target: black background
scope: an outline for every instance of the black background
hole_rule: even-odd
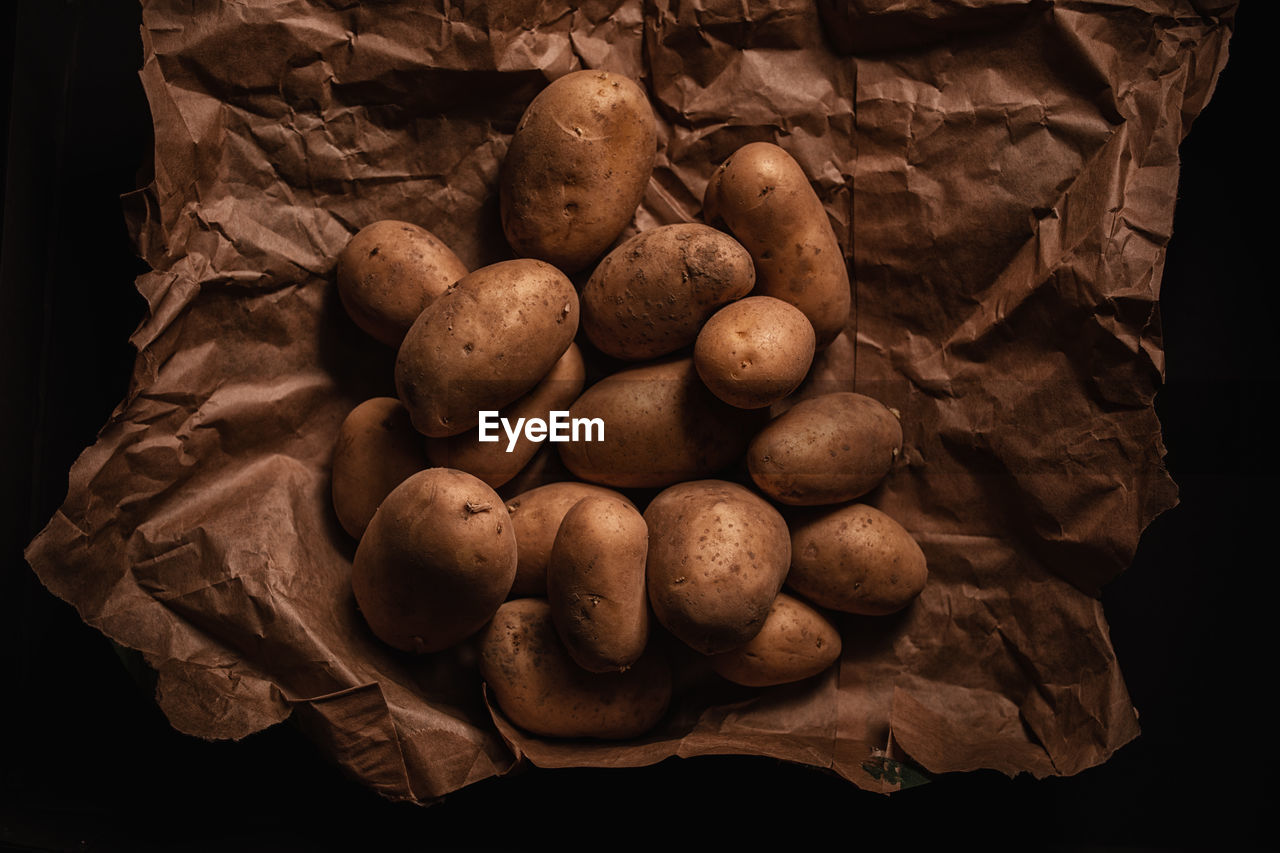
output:
[[[134,354],[127,340],[145,310],[132,280],[145,269],[128,243],[119,196],[147,182],[150,117],[136,72],[141,60],[138,5],[130,0],[25,0],[0,15],[0,120],[6,117],[0,353],[3,570],[0,574],[0,708],[0,848],[52,850],[409,849],[546,840],[566,845],[707,844],[774,837],[810,845],[835,832],[842,846],[913,846],[922,839],[1024,849],[1260,849],[1271,847],[1274,698],[1271,694],[1276,559],[1267,535],[1274,529],[1271,399],[1275,398],[1276,276],[1262,261],[1274,249],[1275,151],[1267,136],[1274,72],[1263,67],[1264,2],[1246,1],[1218,91],[1182,146],[1183,172],[1161,299],[1168,377],[1156,403],[1181,504],[1147,529],[1133,566],[1103,593],[1113,639],[1144,733],[1104,765],[1065,779],[1006,778],[993,772],[952,775],[890,797],[868,794],[823,772],[750,757],[674,760],[636,771],[529,771],[476,784],[428,808],[386,802],[346,779],[287,724],[235,743],[205,742],[176,733],[103,638],[38,583],[20,552],[66,496],[66,472],[126,391]]]

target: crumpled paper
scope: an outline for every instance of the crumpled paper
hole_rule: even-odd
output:
[[[640,766],[674,755],[753,753],[828,768],[864,788],[889,792],[927,774],[990,767],[1007,773],[1072,774],[1101,762],[1139,732],[1097,594],[1132,559],[1142,528],[1176,501],[1151,400],[1164,371],[1156,302],[1178,179],[1178,144],[1209,97],[1227,54],[1234,0],[886,0],[727,2],[470,3],[146,0],[142,78],[155,122],[155,182],[125,200],[138,249],[153,270],[137,282],[151,309],[132,339],[139,353],[129,394],[71,471],[68,499],[27,552],[41,580],[104,634],[142,653],[158,674],[157,700],[177,729],[207,738],[238,738],[291,717],[348,772],[389,798],[426,801],[529,761],[540,766]],[[498,224],[495,178],[522,109],[548,81],[582,66],[626,73],[645,84],[660,122],[660,156],[633,229],[696,219],[712,168],[744,142],[774,140],[798,159],[820,193],[851,263],[856,312],[845,335],[820,358],[806,393],[842,387],[870,394],[902,412],[906,452],[872,501],[904,523],[925,549],[932,576],[917,604],[893,618],[835,617],[845,645],[839,666],[808,682],[754,691],[713,678],[696,655],[671,644],[679,675],[673,708],[659,729],[631,743],[556,742],[523,734],[487,703],[469,645],[419,659],[384,647],[362,624],[348,586],[353,545],[329,508],[328,461],[341,418],[363,398],[392,393],[392,353],[357,332],[334,295],[333,260],[353,231],[378,218],[410,219],[436,232],[472,267],[510,257]]]

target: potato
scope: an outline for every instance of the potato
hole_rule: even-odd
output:
[[[620,493],[600,486],[578,482],[557,482],[532,489],[508,501],[506,507],[514,525],[518,551],[518,564],[516,578],[509,593],[511,597],[546,595],[547,568],[556,535],[564,517],[575,504],[586,497],[600,497],[626,500]]]
[[[799,513],[791,519],[792,562],[786,586],[820,606],[854,614],[885,615],[903,609],[922,591],[927,580],[926,560],[920,547],[903,527],[885,513],[864,504],[851,504],[834,509],[812,510]]]
[[[397,348],[416,318],[428,305],[468,272],[462,261],[430,231],[408,222],[382,220],[367,225],[354,235],[340,254],[337,263],[337,284],[341,302],[356,325],[383,343]]]
[[[630,502],[606,497],[584,497],[565,515],[555,538],[547,571],[547,597],[556,629],[570,656],[580,667],[595,673],[626,670],[643,654],[648,637],[649,613],[645,579],[648,533],[644,519]]]
[[[401,650],[422,653],[436,651],[453,645],[480,629],[506,597],[515,576],[517,557],[514,529],[505,506],[491,488],[470,474],[436,467],[419,472],[397,487],[380,505],[357,549],[350,581],[360,610],[376,637]]]
[[[488,265],[464,277],[419,315],[401,345],[394,370],[398,395],[409,411],[415,428],[431,438],[454,435],[476,426],[480,410],[499,410],[531,390],[551,369],[572,343],[578,324],[578,298],[572,283],[559,271],[540,260],[520,259]]]
[[[759,141],[743,146],[725,160],[710,180],[704,198],[704,219],[710,224],[721,222],[747,248],[755,262],[757,275],[756,294],[777,297],[799,308],[813,325],[819,350],[829,344],[848,323],[851,305],[851,291],[845,259],[824,208],[799,164],[779,146]]]
[[[549,737],[618,739],[636,737],[653,728],[663,717],[670,701],[672,686],[669,664],[655,649],[648,650],[627,672],[589,673],[577,665],[563,648],[552,622],[549,605],[541,599],[525,598],[503,603],[480,639],[480,671],[498,706],[515,725],[532,733]]]
[[[604,441],[585,441],[585,429],[577,440],[559,444],[561,457],[567,467],[579,478],[615,487],[661,487],[714,474],[740,458],[756,429],[765,421],[763,415],[729,406],[710,393],[698,378],[690,358],[682,358],[617,372],[592,386],[570,408],[571,419],[598,419],[603,423]]]
[[[532,460],[543,443],[527,439],[522,429],[513,446],[503,428],[496,429],[497,441],[481,441],[478,427],[461,434],[444,438],[426,438],[425,443],[426,456],[433,465],[453,468],[471,473],[496,489],[510,481]],[[532,390],[500,412],[500,417],[507,419],[514,429],[522,421],[536,418],[546,421],[553,410],[566,410],[581,393],[585,379],[585,367],[580,349],[575,344],[571,344],[551,370]]]
[[[804,380],[814,356],[815,342],[813,328],[803,313],[792,305],[768,296],[754,296],[727,305],[710,318],[697,336],[694,352],[695,367],[704,384],[720,399],[736,407],[751,409],[767,407],[789,395]]]
[[[810,606],[784,593],[779,593],[760,632],[743,647],[709,658],[710,664],[717,673],[728,680],[748,687],[765,687],[802,680],[824,671],[839,659],[842,647],[840,635],[831,623]]]
[[[722,305],[747,295],[755,284],[754,264],[746,249],[726,234],[702,224],[693,223],[664,226],[645,231],[624,242],[601,261],[582,290],[582,328],[593,344],[605,354],[625,360],[653,359],[694,343],[701,325]]]
[[[598,70],[582,70],[559,77],[533,99],[518,124],[501,168],[499,190],[502,227],[516,255],[546,260],[569,274],[585,268],[607,250],[634,216],[650,179],[656,154],[656,124],[644,90],[625,76]]]
[[[341,425],[333,454],[331,491],[335,512],[345,531],[357,540],[362,537],[379,504],[393,489],[409,477],[428,465],[420,444],[422,438],[413,428],[407,412],[397,399],[383,397],[366,400],[350,412]]]
[[[649,599],[657,620],[679,639],[702,654],[717,654],[742,646],[759,633],[786,576],[791,557],[787,526],[776,509],[746,488],[726,481],[707,480],[681,483],[662,491],[649,505],[643,515],[650,532],[647,578]]]
[[[792,505],[819,505],[845,502],[866,494],[882,480],[901,451],[903,436],[898,416],[875,399],[848,391],[810,398],[800,402],[768,424],[752,441],[747,454],[748,469],[756,485],[773,500]]]

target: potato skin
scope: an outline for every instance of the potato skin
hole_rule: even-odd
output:
[[[657,148],[656,123],[645,93],[635,82],[618,74],[597,70],[583,70],[559,77],[535,97],[522,116],[502,165],[500,177],[500,209],[504,234],[517,255],[542,259],[571,274],[585,268],[607,250],[635,215],[651,175]]]
[[[527,465],[514,477],[497,490],[500,496],[509,503],[512,499],[532,490],[545,485],[573,480],[572,474],[563,464],[555,445],[544,442]]]
[[[337,282],[340,299],[350,317],[363,330],[384,344],[397,348],[420,312],[468,272],[465,265],[446,244],[426,229],[411,223],[394,220],[380,220],[365,226],[352,237],[337,259]]]
[[[726,481],[706,480],[681,483],[662,491],[647,507],[644,517],[650,531],[647,579],[650,603],[659,622],[679,639],[702,654],[718,654],[744,645],[760,631],[788,572],[791,545],[785,522],[776,509],[746,488]]]
[[[824,671],[839,659],[842,647],[841,637],[833,625],[817,611],[803,602],[784,593],[779,593],[760,632],[743,647],[709,658],[712,669],[731,682],[750,687],[765,687],[802,680]]]
[[[557,269],[539,260],[520,259],[488,265],[464,277],[419,315],[400,346],[395,369],[397,393],[409,411],[416,430],[434,438],[455,435],[477,425],[479,410],[499,410],[531,390],[551,369],[572,342],[578,326],[578,298],[572,283]]]
[[[498,442],[480,442],[478,426],[466,432],[445,438],[425,438],[425,454],[433,465],[454,468],[473,474],[496,489],[510,481],[531,461],[543,443],[529,440],[522,433],[511,452],[506,451],[510,440],[504,430],[498,428]],[[580,349],[573,343],[568,348],[548,373],[533,389],[501,411],[499,416],[509,420],[513,426],[521,419],[539,418],[546,421],[553,410],[566,410],[581,393],[585,380],[585,367]]]
[[[546,596],[547,570],[555,538],[564,517],[575,504],[587,497],[611,498],[626,501],[625,497],[618,492],[596,485],[578,482],[558,482],[534,488],[507,501],[506,507],[513,523],[518,548],[518,564],[516,577],[510,592],[511,597]]]
[[[626,672],[590,673],[578,666],[564,649],[553,625],[549,605],[541,599],[525,598],[503,603],[482,635],[480,643],[480,671],[501,710],[516,725],[536,735],[567,738],[627,739],[651,730],[663,717],[670,701],[672,686],[669,664],[655,649],[650,649]]]
[[[806,506],[842,503],[866,494],[885,477],[902,447],[903,437],[900,422],[893,412],[873,398],[849,391],[818,396],[800,402],[771,422],[753,439],[747,453],[748,468],[755,484],[771,498],[785,504]]]
[[[573,506],[565,516],[555,537],[547,572],[547,597],[556,629],[570,656],[580,667],[595,673],[626,670],[643,654],[648,639],[649,613],[645,579],[648,533],[644,519],[630,502],[606,497],[586,497]]]
[[[786,397],[802,383],[813,360],[816,341],[812,326],[800,310],[781,300],[766,296],[753,296],[727,305],[712,316],[698,334],[694,352],[695,367],[704,384],[720,399],[736,407],[749,409],[764,408]]]
[[[750,255],[739,243],[724,233],[703,224],[687,223],[659,227],[637,234],[609,253],[598,265],[582,290],[582,326],[589,340],[605,354],[625,360],[642,360],[660,357],[693,343],[702,324],[721,306],[748,295],[755,283],[755,269]]]
[[[799,164],[783,149],[770,143],[758,142],[743,146],[726,159],[710,180],[704,198],[704,219],[711,225],[721,221],[747,249],[756,263],[757,279],[755,294],[777,297],[801,309],[814,327],[818,349],[826,347],[849,322],[851,293],[846,262],[824,208]]]
[[[764,423],[764,414],[735,408],[714,397],[697,376],[691,358],[673,359],[614,373],[589,388],[570,408],[570,418],[600,418],[604,424],[604,442],[571,441],[559,445],[562,459],[571,472],[582,479],[619,488],[638,487],[663,487],[685,480],[709,477],[740,458],[757,428]]]
[[[421,437],[413,428],[407,412],[396,398],[380,397],[364,401],[351,411],[341,425],[333,454],[331,488],[333,505],[339,521],[348,534],[359,541],[379,505],[392,490],[406,479],[428,465],[420,445]]]
[[[831,510],[808,510],[791,518],[792,565],[786,581],[788,587],[819,606],[850,613],[869,615],[888,615],[904,608],[924,589],[928,573],[924,554],[913,538],[898,522],[879,510],[864,504],[851,504]]]
[[[517,554],[513,525],[503,503],[492,489],[471,475],[450,469],[436,468],[420,471],[396,488],[379,507],[357,549],[352,572],[352,586],[359,608],[375,635],[388,644],[402,650],[423,653],[450,647],[483,627],[507,595],[515,575]]]

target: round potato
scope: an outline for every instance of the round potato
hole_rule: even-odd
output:
[[[508,501],[506,507],[514,525],[518,551],[518,564],[516,577],[510,592],[511,597],[546,596],[547,570],[555,538],[565,515],[580,500],[590,497],[611,498],[626,501],[625,497],[616,491],[592,484],[577,482],[557,482],[535,488],[523,493]]]
[[[634,236],[609,253],[591,275],[582,292],[582,328],[593,344],[607,355],[626,360],[653,359],[694,343],[700,327],[718,308],[747,295],[755,284],[754,265],[746,249],[726,234],[703,224],[691,223],[657,227]]]
[[[898,417],[881,403],[864,395],[844,391],[811,398],[800,402],[768,424],[752,441],[747,454],[748,469],[756,485],[772,499],[791,505],[819,505],[845,502],[866,494],[881,481],[902,449],[903,435]]]
[[[788,303],[768,296],[753,296],[730,304],[715,313],[706,323],[697,337],[694,352],[695,367],[704,384],[720,399],[736,407],[751,409],[767,407],[789,395],[804,380],[816,352],[813,327],[801,311]]]
[[[572,343],[578,326],[578,298],[572,283],[557,269],[539,260],[520,259],[488,265],[464,277],[419,315],[400,346],[395,368],[396,392],[409,411],[415,428],[431,438],[455,435],[476,426],[481,410],[499,410],[532,389],[551,369]]]
[[[411,223],[393,220],[382,220],[367,225],[353,236],[337,259],[337,280],[339,296],[348,314],[359,327],[381,342],[397,348],[416,318],[428,305],[469,271],[451,249],[428,230]]]
[[[626,670],[643,654],[648,638],[649,615],[645,578],[648,532],[644,519],[630,502],[606,497],[586,497],[573,506],[565,516],[555,538],[547,571],[547,597],[556,629],[571,657],[584,669],[596,673]]]
[[[786,586],[819,606],[855,614],[884,615],[903,609],[923,590],[927,580],[927,567],[923,552],[905,528],[883,512],[864,504],[851,504],[835,509],[804,512],[793,518],[791,524],[792,563]]]
[[[542,443],[528,438],[520,426],[524,422],[537,419],[547,422],[552,411],[566,410],[581,393],[585,380],[585,367],[580,349],[575,344],[571,344],[551,370],[532,390],[500,412],[500,417],[507,420],[518,433],[514,443],[502,428],[490,431],[490,435],[497,435],[497,441],[481,441],[479,427],[445,438],[429,438],[425,440],[426,456],[433,465],[453,468],[471,473],[496,489],[510,481],[532,460]]]
[[[824,671],[839,659],[842,646],[840,635],[831,623],[810,606],[784,593],[779,593],[760,632],[743,647],[709,658],[712,668],[727,680],[749,687],[763,687],[803,680]]]
[[[384,397],[366,400],[350,412],[341,425],[332,460],[332,500],[336,515],[346,532],[358,540],[362,537],[379,504],[395,487],[428,465],[421,447],[421,437],[413,428],[407,412],[397,399]]]
[[[764,415],[730,406],[715,397],[698,378],[691,358],[676,359],[618,372],[591,386],[570,408],[570,419],[600,422],[604,440],[597,440],[599,431],[582,429],[577,439],[559,445],[564,464],[579,478],[615,487],[664,487],[681,481],[711,476],[740,458],[755,431],[764,423]]]
[[[653,170],[657,144],[655,119],[643,89],[626,77],[605,71],[583,70],[559,78],[536,96],[522,115],[502,165],[499,186],[502,227],[516,255],[546,260],[569,274],[585,268],[607,250],[635,215]]]
[[[480,643],[480,671],[501,710],[516,725],[532,733],[549,737],[617,739],[636,737],[653,728],[665,714],[672,692],[671,670],[665,659],[654,649],[648,651],[626,672],[590,673],[578,666],[563,648],[552,621],[548,603],[540,599],[526,598],[503,603],[483,634]]]
[[[470,474],[436,467],[419,472],[397,487],[380,505],[357,549],[350,581],[360,610],[376,637],[399,649],[417,653],[434,652],[453,645],[480,629],[506,597],[515,576],[517,557],[515,534],[508,512],[494,490]]]
[[[760,631],[788,572],[791,546],[785,522],[776,509],[746,488],[726,481],[708,480],[680,483],[659,493],[643,514],[650,532],[647,579],[650,603],[659,622],[684,643],[704,654],[718,654],[744,645]]]
[[[799,308],[813,325],[818,349],[827,346],[847,324],[851,307],[851,291],[845,259],[824,208],[799,164],[782,147],[758,141],[744,146],[732,154],[711,177],[704,198],[704,219],[711,225],[721,221],[746,248],[755,262],[757,275],[756,294],[777,297]]]

